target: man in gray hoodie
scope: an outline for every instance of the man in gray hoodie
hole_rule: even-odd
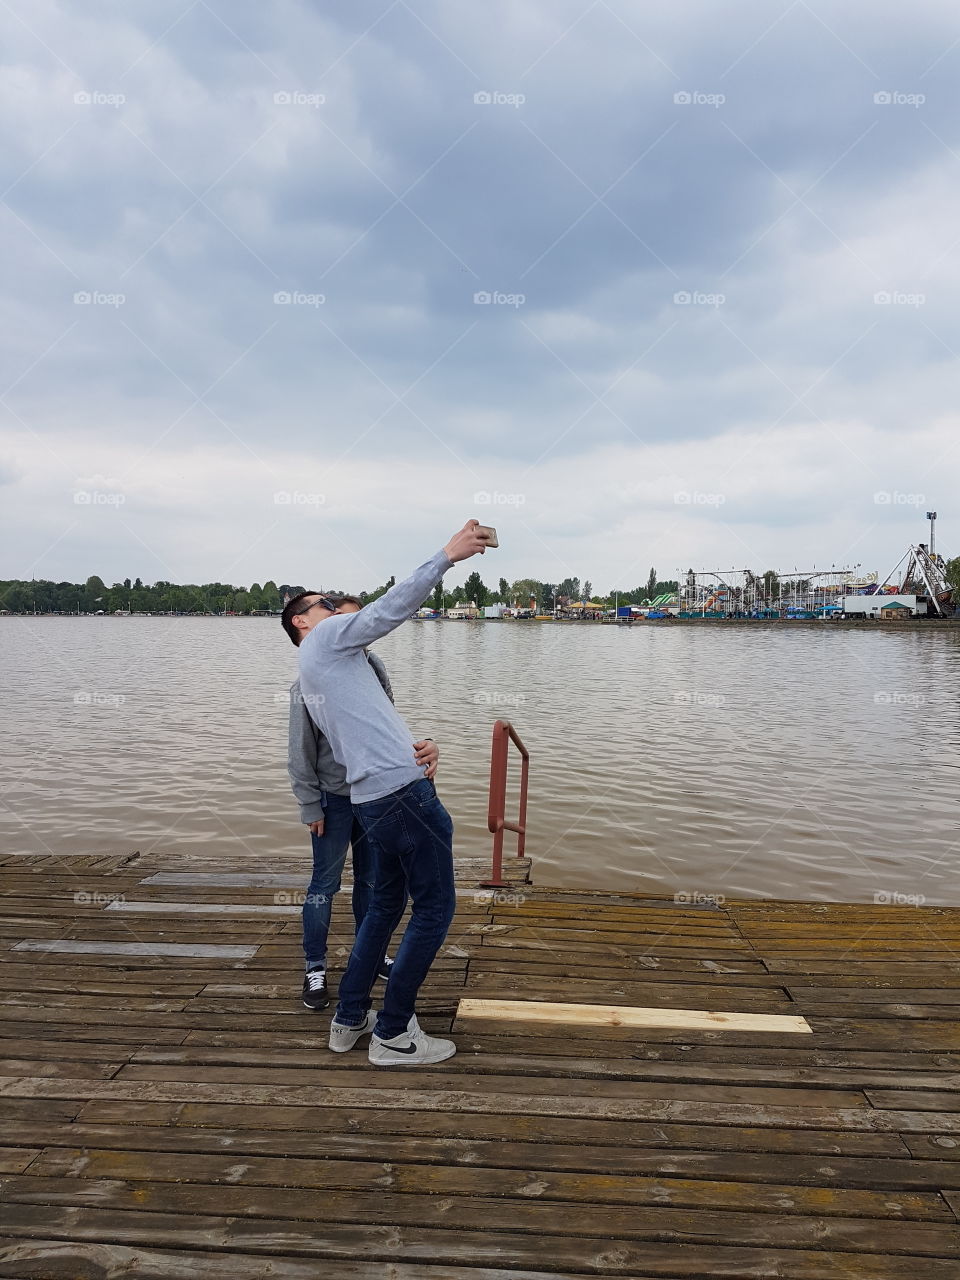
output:
[[[329,744],[309,714],[298,679],[290,688],[288,739],[288,772],[301,819],[311,833],[313,870],[302,909],[305,968],[301,999],[305,1007],[318,1012],[330,1005],[327,977],[327,945],[334,896],[339,892],[348,849],[352,849],[353,886],[352,907],[357,930],[365,917],[373,886],[374,871],[368,842],[352,810],[345,769],[334,757]],[[350,596],[323,597],[317,592],[305,592],[290,600],[283,611],[287,630],[289,618],[325,597],[343,613],[359,611],[362,602]],[[427,739],[414,743],[415,757],[429,779],[435,776],[439,752],[434,741]],[[393,703],[392,687],[382,660],[373,652],[366,654],[386,696]],[[393,962],[386,958],[377,975],[386,981]]]
[[[371,1033],[369,1061],[386,1066],[433,1064],[455,1054],[455,1043],[425,1035],[414,1013],[417,994],[446,935],[455,910],[451,819],[415,758],[412,733],[384,694],[364,652],[366,646],[396,628],[413,614],[452,564],[484,552],[488,544],[477,520],[470,520],[445,546],[408,577],[358,613],[342,613],[332,600],[317,599],[289,620],[300,633],[300,680],[308,711],[346,771],[354,811],[371,846],[376,870],[373,895],[340,985],[338,1007],[330,1030],[330,1048],[341,1053],[353,1047],[361,1037]],[[413,908],[388,981],[379,1018],[370,1011],[371,992],[392,935],[402,916],[409,895]]]

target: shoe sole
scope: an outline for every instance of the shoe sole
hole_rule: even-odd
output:
[[[434,1056],[418,1059],[414,1061],[401,1055],[395,1059],[387,1059],[375,1058],[368,1054],[368,1059],[372,1065],[390,1067],[405,1067],[409,1068],[434,1065],[447,1060],[454,1056],[458,1050],[453,1046],[449,1052],[445,1052],[440,1056]]]
[[[324,1010],[329,1007],[330,1002],[329,998],[323,1005],[313,1005],[309,1004],[305,1001],[301,1001],[304,1007],[312,1011],[318,1012]]]

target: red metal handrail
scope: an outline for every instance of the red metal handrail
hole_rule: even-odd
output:
[[[488,815],[488,829],[494,836],[491,879],[482,883],[485,888],[507,888],[510,884],[503,879],[503,832],[508,830],[518,834],[517,858],[524,856],[529,765],[529,753],[510,721],[498,720],[493,727]],[[522,762],[518,821],[514,824],[505,820],[508,747],[511,739],[519,750]]]

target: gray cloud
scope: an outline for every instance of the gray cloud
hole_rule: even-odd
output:
[[[955,207],[958,185],[955,20],[941,0],[845,6],[751,3],[721,10],[705,2],[648,15],[623,4],[508,3],[465,12],[433,2],[364,4],[321,11],[293,0],[270,10],[248,2],[105,7],[95,29],[73,0],[28,12],[19,1],[26,26],[13,21],[6,107],[16,124],[3,160],[7,207],[0,220],[13,270],[3,308],[11,337],[0,367],[10,439],[82,446],[90,470],[110,474],[122,449],[129,482],[161,457],[183,472],[198,449],[257,464],[278,483],[291,456],[320,458],[334,487],[338,468],[361,459],[389,469],[398,458],[459,469],[467,495],[481,474],[516,468],[531,483],[548,463],[567,463],[572,479],[599,450],[688,447],[692,469],[706,444],[747,431],[769,448],[813,427],[867,504],[898,458],[901,487],[923,492],[957,472],[947,437],[903,476],[902,434],[931,430],[953,411],[957,349]],[[756,505],[735,517],[805,537],[815,497],[804,514]],[[208,515],[172,490],[150,500],[200,528]],[[54,515],[30,519],[39,552],[62,531]],[[84,544],[89,557],[116,543],[117,528]],[[145,540],[161,554],[170,535],[159,521]],[[523,295],[523,301],[475,303],[476,294]],[[477,92],[526,99],[475,103]],[[878,432],[865,457],[859,426]],[[600,528],[609,506],[581,516]]]

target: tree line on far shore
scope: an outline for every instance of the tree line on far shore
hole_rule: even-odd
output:
[[[116,613],[233,614],[280,613],[286,596],[294,596],[305,588],[295,584],[254,583],[248,588],[225,583],[177,584],[162,580],[147,585],[138,578],[108,585],[95,574],[82,583],[56,582],[45,580],[0,580],[0,610],[15,614],[48,613],[77,614]],[[551,611],[563,602],[592,602],[609,607],[616,601],[637,604],[678,588],[677,581],[660,581],[652,568],[645,584],[634,588],[615,589],[595,599],[591,582],[571,576],[556,584],[526,578],[510,583],[502,576],[495,588],[484,583],[478,571],[472,572],[463,585],[447,589],[440,583],[427,602],[440,610],[470,601],[479,608],[498,603],[528,608],[532,600],[537,611]],[[376,599],[396,582],[393,577],[373,591],[359,593],[364,603]],[[320,587],[334,595],[340,588]]]

